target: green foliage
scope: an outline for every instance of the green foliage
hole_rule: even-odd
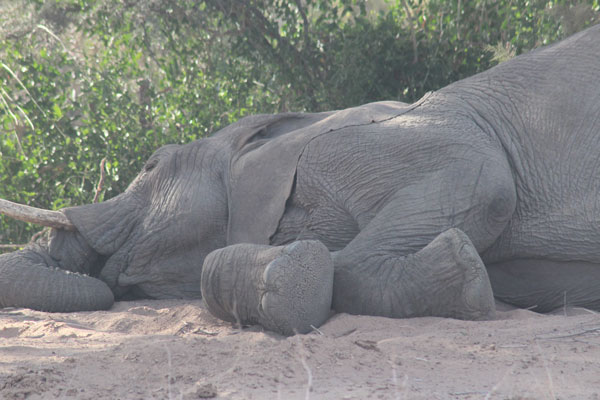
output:
[[[315,111],[337,109],[382,99],[414,101],[427,92],[490,67],[494,63],[568,35],[597,21],[600,9],[598,0],[579,2],[568,0],[547,1],[537,0],[402,0],[383,2],[376,9],[364,0],[163,0],[59,0],[37,1],[0,0],[0,157],[0,198],[52,209],[92,202],[99,174],[100,159],[107,158],[107,178],[100,198],[111,198],[125,189],[151,152],[165,143],[187,143],[249,114],[288,111]],[[0,219],[0,242],[24,242],[37,228],[5,219]]]

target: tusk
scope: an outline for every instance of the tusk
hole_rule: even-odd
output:
[[[12,218],[23,221],[44,226],[71,231],[77,230],[75,227],[61,211],[51,211],[15,203],[6,200],[0,199],[0,213]]]

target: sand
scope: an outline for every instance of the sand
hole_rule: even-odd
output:
[[[20,309],[0,309],[0,399],[10,399],[390,399],[600,399],[600,315],[581,309],[562,310],[554,315],[541,315],[525,310],[499,311],[497,321],[473,322],[439,318],[394,319],[336,314],[317,331],[286,338],[255,327],[236,327],[212,317],[200,301],[169,300],[121,302],[108,311],[56,314]]]

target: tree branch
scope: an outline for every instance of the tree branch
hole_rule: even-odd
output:
[[[101,159],[100,168],[100,174],[101,174],[96,190],[95,195],[93,199],[93,203],[97,203],[101,192],[103,189],[103,187],[105,179],[105,170],[106,158]]]
[[[19,250],[25,247],[27,245],[25,244],[0,244],[0,251],[5,250]]]
[[[305,48],[307,48],[310,42],[309,27],[309,23],[306,12],[305,11],[302,6],[301,1],[302,0],[295,0],[296,5],[302,18],[304,24],[303,31],[305,43]]]

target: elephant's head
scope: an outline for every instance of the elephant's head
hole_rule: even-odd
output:
[[[225,245],[227,226],[227,196],[224,175],[228,169],[226,150],[218,140],[207,139],[180,146],[172,145],[162,147],[149,158],[142,170],[124,193],[105,202],[63,209],[62,211],[72,225],[70,229],[52,229],[48,243],[36,244],[18,252],[0,256],[0,306],[21,306],[50,310],[61,310],[99,308],[112,304],[112,293],[117,297],[183,298],[200,297],[200,277],[203,260],[208,253]],[[64,270],[83,273],[94,278],[66,274]],[[64,295],[69,297],[76,305],[65,307]],[[101,300],[86,300],[90,295]],[[83,293],[70,294],[71,289]],[[17,291],[10,288],[20,287]]]
[[[181,146],[173,145],[162,147],[151,156],[139,174],[124,193],[106,202],[64,209],[64,213],[91,248],[106,259],[99,275],[118,296],[131,288],[136,296],[161,298],[200,297],[199,278],[204,257],[210,252],[225,245],[227,225],[227,198],[224,176],[227,165],[224,150],[218,141],[207,139]]]
[[[39,309],[57,311],[106,308],[112,304],[112,297],[189,298],[200,297],[200,277],[204,258],[212,251],[227,245],[231,203],[231,172],[233,160],[260,146],[272,138],[322,119],[326,114],[310,115],[286,114],[277,116],[261,116],[246,118],[224,129],[212,137],[183,145],[171,145],[163,147],[154,153],[125,192],[105,202],[63,209],[67,225],[53,230],[48,243],[29,247],[21,251],[0,256],[0,306],[22,306]],[[64,270],[79,272],[89,276],[68,273]]]

